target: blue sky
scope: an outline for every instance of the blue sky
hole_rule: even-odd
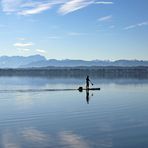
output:
[[[20,55],[27,56],[29,55],[40,54],[52,59],[81,59],[88,60],[97,59],[106,60],[131,59],[148,60],[148,0],[78,0],[0,0],[0,55],[9,55],[7,56]]]

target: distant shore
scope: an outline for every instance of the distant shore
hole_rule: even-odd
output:
[[[97,78],[132,78],[147,79],[148,77],[148,67],[138,66],[140,67],[125,67],[109,66],[103,67],[105,66],[99,67],[95,66],[93,67],[53,67],[35,68],[10,68],[0,69],[0,76],[27,76],[46,77],[79,77],[84,77],[87,75]]]

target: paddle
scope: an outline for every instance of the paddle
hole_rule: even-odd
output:
[[[94,85],[90,80],[89,80],[92,86],[93,85]]]

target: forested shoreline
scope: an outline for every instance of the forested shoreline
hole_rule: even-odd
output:
[[[28,68],[6,69],[0,69],[0,76],[30,76],[49,77],[84,77],[87,75],[89,75],[93,77],[108,78],[144,78],[148,78],[148,67],[48,67],[46,68]]]

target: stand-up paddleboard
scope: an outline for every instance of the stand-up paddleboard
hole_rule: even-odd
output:
[[[83,88],[83,90],[100,90],[100,88],[91,88],[87,89]]]
[[[100,88],[86,88],[88,89],[81,87],[77,88],[79,89],[21,89],[13,90],[15,89],[9,90],[0,90],[0,93],[4,93],[19,92],[41,92],[56,91],[81,91],[79,92],[86,91],[93,91],[100,90]]]
[[[87,88],[79,87],[78,90],[80,91],[87,90],[85,91],[93,90],[91,91],[100,90],[100,88]]]

